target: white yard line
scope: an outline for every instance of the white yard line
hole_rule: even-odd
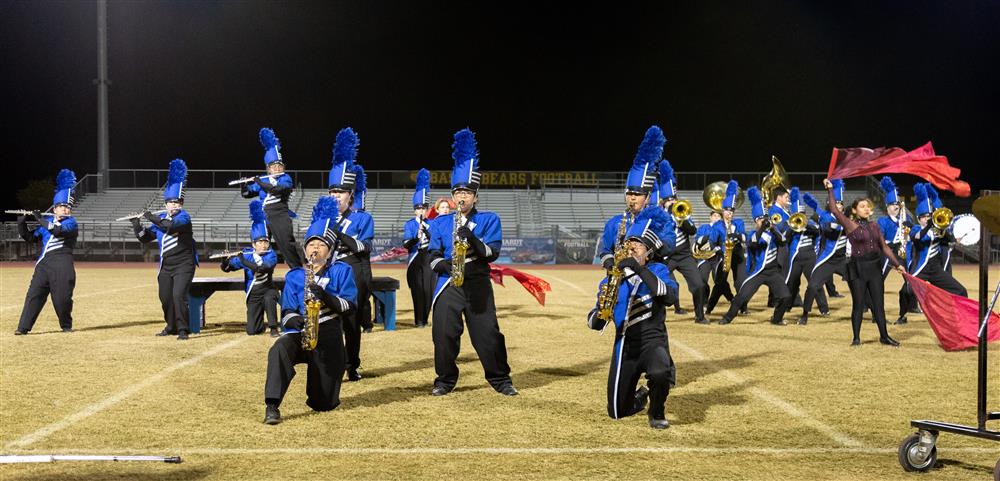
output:
[[[154,284],[142,284],[144,285],[133,286],[109,290],[105,290],[91,293],[73,296],[73,301],[80,299],[101,296],[106,296],[113,293],[137,289],[152,287]],[[0,307],[0,310],[19,309],[23,307],[23,304],[13,304]]]
[[[851,437],[816,419],[806,412],[789,402],[782,399],[762,388],[753,385],[747,389],[752,395],[776,407],[783,412],[797,419],[808,426],[826,435],[840,445],[846,447],[863,449],[863,444],[858,440]],[[671,339],[671,344],[696,360],[703,361],[709,360],[706,356],[693,348],[675,339]],[[722,369],[718,371],[735,384],[749,383],[749,379],[727,369]],[[580,292],[585,293],[580,287],[569,281],[553,276],[547,276],[553,279],[563,283]]]
[[[563,279],[559,277],[546,273],[544,277],[546,279],[551,279],[559,282],[563,284],[584,295],[590,294],[575,284],[569,281]]]
[[[833,447],[793,448],[717,447],[692,447],[675,446],[669,447],[531,447],[425,448],[382,448],[376,447],[326,448],[322,447],[266,448],[201,448],[193,447],[155,449],[156,453],[147,448],[138,449],[124,448],[106,448],[91,450],[70,449],[58,454],[105,454],[110,453],[132,455],[144,454],[221,456],[242,455],[370,455],[374,454],[391,455],[507,455],[628,454],[644,453],[653,454],[686,454],[733,455],[744,454],[786,456],[832,454],[895,455],[898,448]],[[956,447],[947,449],[947,452],[983,454],[996,454],[997,448]],[[37,454],[41,451],[23,451],[17,454]]]
[[[91,405],[56,422],[39,429],[7,444],[4,449],[12,449],[23,448],[40,441],[52,434],[107,409],[124,400],[134,395],[145,388],[157,383],[176,371],[197,363],[247,341],[250,337],[245,336],[217,345],[195,356],[172,365],[149,377],[127,387],[123,390],[105,399]]]

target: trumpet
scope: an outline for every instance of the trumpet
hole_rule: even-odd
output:
[[[140,218],[144,215],[144,211],[139,213],[136,213],[126,216],[115,219],[117,221],[122,221]],[[151,212],[151,214],[158,214],[167,213],[169,210],[161,210],[157,211]]]
[[[4,212],[7,214],[22,215],[26,216],[35,214],[34,212],[29,210],[21,209],[16,209],[12,210],[5,210]],[[44,216],[55,216],[56,214],[48,212],[42,212],[41,215]]]
[[[686,221],[691,214],[692,210],[690,202],[686,200],[678,200],[670,207],[671,214],[681,222]]]
[[[228,182],[229,186],[246,184],[254,182],[259,178],[270,178],[279,177],[285,173],[281,173],[279,174],[266,174],[258,176],[245,177],[238,179],[233,180]]]
[[[805,232],[808,220],[805,214],[801,212],[796,213],[791,215],[788,220],[788,225],[791,231],[798,233]]]
[[[783,220],[782,216],[778,213],[774,213],[769,219],[770,223],[770,225],[775,226],[780,225]]]
[[[940,233],[950,226],[954,217],[953,211],[946,207],[941,207],[932,211],[932,222],[935,229]]]
[[[221,253],[214,254],[209,257],[210,260],[223,259],[228,259],[242,254],[242,251],[225,251]]]

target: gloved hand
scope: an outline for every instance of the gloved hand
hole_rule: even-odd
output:
[[[466,226],[463,225],[457,229],[457,236],[465,239],[470,240],[475,239],[475,237],[471,230]]]
[[[143,211],[141,215],[152,222],[160,221],[159,217],[151,212],[147,211]]]
[[[602,265],[605,270],[611,270],[614,265],[614,259],[611,255],[603,261]]]
[[[40,223],[43,223],[43,217],[40,210],[32,210],[32,216],[35,217],[36,221]]]
[[[452,268],[451,264],[447,259],[443,259],[435,265],[433,269],[435,273],[442,274],[452,274]]]
[[[319,285],[314,283],[307,286],[307,289],[311,292],[314,297],[318,299],[322,299],[326,293],[323,287]]]
[[[283,322],[283,330],[292,330],[301,331],[304,326],[304,318],[300,315],[295,315],[290,317]]]
[[[641,267],[636,259],[632,257],[627,257],[621,260],[618,265],[619,269],[623,269],[628,268],[634,272],[638,272]]]

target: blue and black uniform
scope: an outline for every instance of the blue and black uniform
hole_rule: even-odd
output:
[[[278,314],[277,310],[278,292],[273,283],[273,272],[277,263],[277,257],[273,250],[269,249],[262,254],[258,254],[251,248],[244,248],[242,253],[221,264],[221,269],[226,272],[243,271],[245,283],[245,297],[247,309],[247,318],[246,331],[248,335],[262,334],[265,330],[264,319],[265,313],[268,321],[267,326],[273,329],[277,328]]]
[[[428,322],[437,278],[430,266],[430,255],[428,251],[430,245],[429,224],[427,220],[420,218],[409,219],[404,225],[403,234],[403,245],[408,251],[407,269],[406,274],[407,284],[410,290],[414,309],[414,321],[416,326],[426,326]]]
[[[17,329],[18,333],[27,333],[32,329],[50,294],[60,327],[64,330],[72,329],[73,292],[76,280],[73,253],[78,234],[78,227],[74,217],[57,218],[49,216],[35,218],[39,225],[32,229],[27,226],[27,217],[21,216],[17,222],[19,235],[26,242],[41,242],[41,252],[36,262],[24,303]]]
[[[294,237],[294,230],[291,219],[292,215],[288,203],[294,189],[292,178],[287,173],[274,177],[257,177],[253,183],[243,185],[241,194],[246,198],[253,198],[258,197],[262,202],[272,240],[277,246],[287,265],[292,269],[302,266],[301,249]]]
[[[347,354],[347,367],[349,371],[359,369],[361,364],[360,357],[361,335],[362,328],[371,330],[371,309],[372,275],[370,257],[374,235],[374,223],[371,215],[364,211],[347,210],[336,221],[336,227],[332,223],[333,235],[337,238],[336,249],[334,255],[336,260],[351,266],[357,290],[356,309],[343,327]]]
[[[190,331],[189,322],[189,292],[198,261],[190,215],[182,209],[172,214],[165,213],[157,215],[147,212],[143,215],[152,225],[144,228],[138,218],[132,219],[134,233],[139,241],[145,243],[156,241],[159,246],[158,292],[166,326],[161,334],[186,334]]]

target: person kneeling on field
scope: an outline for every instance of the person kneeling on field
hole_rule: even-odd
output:
[[[357,289],[350,264],[329,260],[335,241],[326,235],[327,230],[335,220],[338,212],[337,201],[331,197],[322,197],[314,210],[312,223],[306,234],[305,252],[309,269],[315,274],[313,279],[306,279],[306,268],[294,268],[287,274],[281,300],[283,333],[269,350],[265,389],[265,424],[277,424],[281,422],[279,407],[295,373],[294,365],[307,363],[306,404],[315,411],[331,411],[340,404],[339,393],[345,370],[345,352],[342,327],[342,320],[356,307]],[[318,341],[314,349],[306,350],[302,343],[302,332],[305,322],[305,291],[322,304],[319,314]]]
[[[617,264],[623,275],[612,315],[616,333],[608,381],[608,413],[611,418],[619,419],[641,412],[649,401],[648,421],[651,428],[664,429],[670,427],[665,415],[665,402],[676,378],[675,366],[670,355],[665,320],[666,307],[675,304],[678,298],[678,284],[671,279],[667,266],[658,262],[650,262],[651,254],[661,247],[668,214],[654,205],[642,211],[626,233],[629,255]],[[603,330],[607,324],[606,320],[599,318],[599,305],[588,315],[588,326],[595,330]],[[646,373],[647,387],[636,388],[642,372]],[[597,295],[609,280],[605,279],[599,287]]]

